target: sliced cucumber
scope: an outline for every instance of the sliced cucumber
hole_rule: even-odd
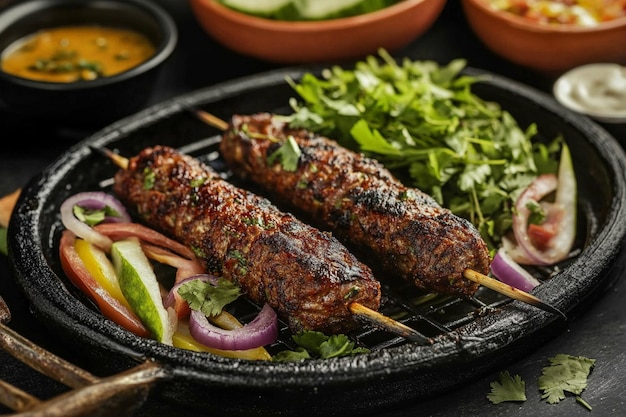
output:
[[[372,12],[387,7],[402,0],[220,0],[225,6],[244,13],[261,17],[279,20],[325,20],[357,15]]]
[[[120,287],[124,296],[144,325],[149,329],[156,340],[169,345],[173,344],[172,337],[177,325],[175,313],[166,310],[163,304],[159,283],[149,260],[143,251],[138,238],[131,237],[123,240],[115,241],[111,248],[112,259],[118,278]]]
[[[379,10],[392,4],[399,0],[300,0],[300,13],[303,20],[324,20],[359,15]]]
[[[294,0],[221,0],[222,4],[230,8],[244,13],[261,17],[282,20],[295,20],[299,14],[299,12],[295,4]]]

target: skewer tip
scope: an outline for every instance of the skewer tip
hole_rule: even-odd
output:
[[[205,123],[209,125],[217,128],[223,131],[227,130],[229,126],[227,122],[217,117],[212,114],[200,109],[193,107],[188,107],[188,111],[189,110],[196,115],[195,116]]]
[[[567,316],[557,308],[549,304],[533,295],[485,275],[470,269],[466,269],[463,274],[465,278],[475,282],[508,297],[531,305],[543,310],[560,316],[565,320],[567,320]]]
[[[120,168],[124,169],[128,169],[128,159],[119,155],[111,150],[107,148],[103,147],[90,146],[90,149],[104,156],[110,160],[116,165]]]

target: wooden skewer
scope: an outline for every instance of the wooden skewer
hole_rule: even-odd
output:
[[[128,169],[128,164],[129,162],[127,158],[123,157],[107,148],[93,147],[91,148],[101,153],[111,160],[115,165],[124,170]]]
[[[196,116],[203,121],[209,125],[213,126],[223,131],[227,130],[228,126],[227,122],[211,114],[200,109],[192,109]]]
[[[352,302],[349,306],[351,313],[364,319],[373,325],[382,329],[401,336],[409,340],[425,345],[429,345],[433,343],[433,340],[421,334],[414,329],[378,312],[356,302]]]
[[[491,289],[510,298],[529,304],[541,309],[561,316],[565,319],[567,319],[566,315],[558,309],[543,301],[529,293],[506,284],[500,281],[470,269],[466,269],[463,274],[465,278]]]
[[[410,341],[425,345],[433,343],[433,340],[423,335],[417,331],[405,325],[359,303],[354,302],[349,305],[350,311],[356,316],[361,318],[375,326],[405,338]],[[102,154],[108,158],[121,169],[127,169],[129,162],[127,158],[123,157],[107,148],[92,147],[92,149]]]
[[[556,308],[528,293],[508,285],[498,280],[470,269],[466,269],[463,274],[464,278],[476,282],[501,294],[513,299],[532,305],[541,309],[561,316],[566,319],[565,314]],[[192,108],[191,111],[202,121],[223,131],[228,130],[228,123],[207,112],[200,109]]]

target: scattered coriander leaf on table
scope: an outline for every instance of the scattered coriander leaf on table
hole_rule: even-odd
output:
[[[587,378],[595,364],[595,360],[580,356],[575,356],[564,354],[558,354],[550,359],[551,366],[544,367],[538,381],[539,389],[543,391],[542,399],[546,399],[548,403],[553,404],[557,403],[566,398],[565,392],[569,392],[577,396],[577,401],[589,409],[591,409],[590,405],[580,398],[580,395],[587,386]]]
[[[525,383],[519,375],[512,377],[508,371],[504,371],[499,374],[500,381],[495,381],[490,383],[491,391],[486,397],[493,403],[496,404],[507,401],[526,401],[525,387]]]

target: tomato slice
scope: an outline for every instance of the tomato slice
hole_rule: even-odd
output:
[[[551,240],[556,234],[556,230],[554,225],[544,225],[530,224],[528,228],[528,235],[530,239],[534,246],[541,250],[547,249]]]
[[[75,249],[75,244],[76,236],[70,230],[65,230],[62,234],[60,242],[60,257],[62,269],[71,281],[75,285],[92,300],[96,303],[102,314],[119,325],[141,337],[150,337],[150,333],[137,316],[109,293],[103,289],[89,272],[78,255]]]
[[[520,194],[516,202],[515,213],[513,217],[513,230],[516,242],[518,246],[512,250],[507,250],[516,262],[524,264],[541,265],[552,265],[567,258],[575,241],[577,216],[577,182],[569,148],[564,144],[562,149],[558,175],[546,174],[536,177],[526,190]],[[546,215],[546,219],[542,225],[534,226],[529,224],[530,211],[528,207],[530,202],[540,203]],[[544,198],[556,190],[554,202],[544,201]],[[530,237],[533,232],[537,242]]]

